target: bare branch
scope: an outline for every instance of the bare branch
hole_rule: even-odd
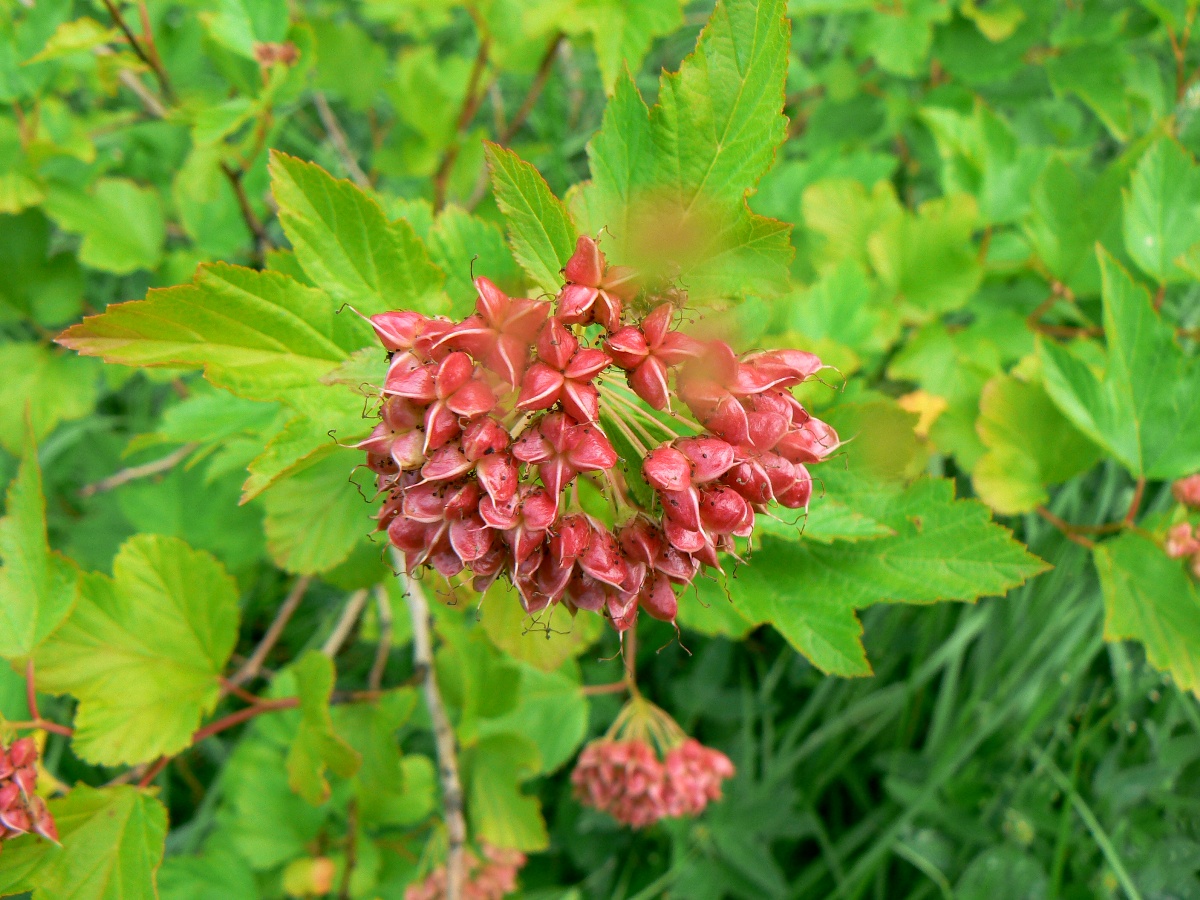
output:
[[[247,660],[229,680],[231,686],[236,687],[248,682],[258,675],[267,657],[281,636],[287,624],[302,600],[312,580],[310,576],[301,576],[296,581],[285,599],[258,645]]]
[[[233,188],[242,218],[255,239],[254,260],[257,267],[261,268],[266,252],[274,246],[263,224],[251,205],[243,184],[243,170],[234,168],[224,162],[220,162],[220,168]]]
[[[383,677],[391,647],[393,628],[393,620],[390,602],[385,589],[382,585],[378,585],[375,590],[379,625],[379,634],[376,652],[371,669],[368,676],[368,689],[377,690],[381,689]]]
[[[551,41],[542,59],[529,90],[512,119],[502,130],[498,130],[498,143],[503,146],[508,144],[520,129],[537,102],[553,70],[553,63],[566,36],[559,33]],[[487,166],[483,166],[465,206],[468,211],[473,210],[486,195],[488,176]]]
[[[80,489],[79,495],[85,498],[114,489],[129,482],[170,470],[181,462],[196,449],[197,444],[191,443],[182,446],[166,456],[156,460],[121,470],[106,478]]]
[[[322,647],[321,652],[331,658],[335,658],[355,626],[365,607],[369,592],[365,589],[361,589],[351,594],[334,629]]]
[[[423,693],[432,724],[443,796],[444,815],[448,841],[446,900],[462,900],[465,877],[465,850],[466,832],[463,808],[463,795],[458,768],[455,736],[444,706],[437,683],[433,662],[432,639],[432,623],[428,603],[418,582],[405,572],[401,577],[404,582],[406,599],[412,622],[415,671],[421,678]],[[397,552],[393,552],[397,567],[404,572],[405,565]]]
[[[322,92],[316,91],[313,100],[323,125],[343,165],[352,181],[363,190],[372,188],[370,179],[361,168],[354,155],[344,131]]]
[[[462,108],[457,119],[454,136],[444,152],[438,168],[433,177],[434,189],[433,207],[435,212],[439,211],[444,207],[448,180],[461,147],[461,136],[475,116],[486,92],[479,89],[479,85],[486,67],[490,50],[490,40],[485,34],[481,40],[479,49],[470,74]]]

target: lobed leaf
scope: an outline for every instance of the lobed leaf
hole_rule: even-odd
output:
[[[137,764],[187,748],[204,714],[211,711],[219,698],[219,677],[236,642],[238,621],[237,588],[220,563],[207,553],[194,550],[178,539],[138,534],[123,544],[113,563],[113,578],[96,573],[83,576],[79,600],[70,616],[36,653],[39,687],[54,693],[70,693],[78,699],[73,750],[83,759],[102,765]]]
[[[72,561],[48,548],[46,510],[36,444],[29,434],[16,478],[9,486],[6,498],[6,515],[0,522],[0,615],[0,657],[15,661],[30,657],[59,626],[75,606],[79,591],[79,573]]]
[[[1129,274],[1105,252],[1101,252],[1103,318],[1107,347],[1105,370],[1100,374],[1069,348],[1043,339],[1037,345],[1047,392],[1058,407],[1082,432],[1111,453],[1136,477],[1167,479],[1181,477],[1200,470],[1200,364],[1184,356],[1171,327],[1162,320],[1145,289],[1134,283]]]
[[[1008,530],[991,522],[987,508],[974,500],[955,500],[952,481],[925,479],[891,496],[860,497],[867,505],[861,510],[893,530],[895,535],[855,543],[839,541],[826,545],[765,538],[751,565],[740,569],[728,586],[740,613],[755,622],[772,624],[800,652],[825,673],[862,676],[871,672],[861,641],[861,626],[854,611],[878,603],[929,603],[949,600],[972,601],[983,595],[1001,594],[1047,568],[1012,538]]]
[[[304,286],[284,274],[218,264],[201,266],[191,284],[150,291],[145,300],[110,305],[106,312],[65,330],[57,342],[84,354],[131,366],[202,368],[211,383],[251,400],[282,400],[302,408],[315,404],[315,396],[329,390],[318,381],[354,351],[372,342],[370,326],[351,314],[336,315],[336,306],[322,291]]]
[[[509,241],[516,259],[537,286],[553,295],[559,291],[563,282],[561,271],[574,251],[577,231],[569,213],[563,203],[555,196],[538,171],[511,151],[491,143],[486,143],[485,152],[497,203],[507,219]]]
[[[1105,638],[1110,641],[1137,640],[1145,646],[1147,658],[1154,667],[1170,674],[1179,688],[1200,696],[1200,594],[1181,561],[1170,559],[1159,545],[1142,534],[1128,532],[1115,539],[1096,545],[1093,554],[1105,601]]]
[[[445,275],[436,266],[410,224],[402,220],[389,221],[377,202],[350,181],[335,179],[321,167],[274,150],[269,165],[273,195],[279,206],[279,221],[296,251],[296,258],[314,283],[326,291],[338,303],[349,303],[365,316],[400,307],[433,315],[447,312],[449,301],[444,292]]]
[[[78,784],[66,796],[50,800],[48,806],[56,822],[62,844],[58,846],[32,835],[23,836],[9,843],[0,859],[0,892],[8,893],[31,890],[37,898],[70,898],[74,900],[123,900],[127,898],[156,896],[155,875],[162,861],[168,824],[166,808],[149,791],[122,785],[98,789]]]

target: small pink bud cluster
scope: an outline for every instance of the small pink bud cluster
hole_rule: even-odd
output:
[[[565,283],[555,302],[507,296],[487,278],[476,278],[476,313],[459,322],[399,310],[370,317],[377,335],[392,357],[382,390],[381,422],[360,446],[386,497],[378,525],[404,555],[408,571],[427,565],[449,578],[467,569],[478,592],[502,576],[516,586],[526,612],[535,613],[557,603],[606,614],[621,631],[633,624],[640,607],[659,619],[674,621],[677,589],[692,582],[702,566],[720,569],[718,552],[736,552],[735,538],[749,538],[758,513],[772,501],[793,509],[807,507],[813,482],[805,466],[825,459],[839,444],[832,428],[809,415],[789,391],[822,367],[816,356],[796,350],[765,351],[740,357],[723,341],[701,342],[674,329],[675,306],[650,301],[647,315],[628,323],[639,288],[630,270],[608,266],[594,239],[584,236],[564,270]],[[601,424],[601,374],[621,370],[632,392],[652,410],[670,410],[672,396],[679,397],[702,427],[701,434],[644,446],[643,477],[656,492],[654,508],[642,509],[624,491],[617,452]],[[625,521],[611,529],[564,495],[580,476],[593,473],[598,487],[625,508]],[[676,435],[650,412],[616,396],[604,409],[606,421],[636,443],[647,422]],[[624,419],[630,415],[642,417],[632,428]]]
[[[1200,536],[1191,524],[1182,521],[1169,530],[1165,546],[1166,554],[1173,559],[1190,558],[1191,570],[1196,577],[1200,579]]]
[[[1190,507],[1200,509],[1200,472],[1174,482],[1172,489],[1173,493],[1178,502]]]
[[[727,756],[689,737],[670,749],[661,760],[649,742],[639,738],[605,739],[591,742],[582,752],[572,775],[576,796],[585,804],[607,813],[619,822],[634,828],[644,828],[664,818],[691,817],[699,815],[709,803],[721,799],[721,783],[734,774],[734,767]]]
[[[470,851],[466,851],[466,879],[463,891],[463,900],[499,900],[516,890],[518,873],[526,862],[526,856],[518,850],[496,848],[485,843],[482,847],[483,860]],[[404,900],[440,900],[446,896],[446,869],[444,865],[435,869],[422,882],[406,887]]]
[[[54,820],[43,799],[35,793],[37,774],[36,766],[38,754],[36,744],[32,738],[27,737],[16,740],[8,748],[0,747],[0,841],[12,839],[23,834],[34,833],[57,843],[58,835]]]

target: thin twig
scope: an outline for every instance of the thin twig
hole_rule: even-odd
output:
[[[336,625],[321,649],[322,653],[331,658],[336,657],[342,646],[354,628],[365,607],[369,592],[365,589],[361,589],[351,594]]]
[[[352,181],[366,191],[372,187],[370,180],[355,158],[344,131],[322,92],[316,91],[313,100],[322,123],[343,165]]]
[[[621,633],[621,649],[625,674],[624,681],[630,693],[635,697],[639,697],[640,693],[637,683],[636,669],[637,641],[637,622],[636,616],[633,623],[626,631]]]
[[[243,184],[244,171],[234,168],[222,161],[219,166],[233,188],[243,220],[254,237],[255,243],[253,258],[256,267],[261,268],[263,264],[265,253],[274,246],[263,224],[251,205]]]
[[[427,600],[418,582],[405,572],[402,576],[405,588],[405,595],[412,622],[415,670],[422,674],[422,688],[433,731],[442,791],[448,846],[446,869],[446,900],[462,900],[465,877],[465,850],[466,830],[463,812],[463,795],[458,769],[455,736],[439,691],[433,664],[432,637],[432,620]],[[393,550],[397,567],[404,571],[403,562]]]
[[[81,488],[78,495],[85,498],[115,489],[129,482],[171,470],[196,449],[197,443],[190,443],[182,446],[166,456],[156,460],[121,470],[99,481]]]
[[[481,39],[479,48],[470,74],[462,108],[457,119],[453,138],[445,150],[433,178],[434,192],[434,212],[440,211],[444,206],[449,176],[460,150],[462,134],[473,119],[482,101],[485,92],[479,90],[479,84],[487,64],[490,47],[490,38],[485,35]]]
[[[357,844],[358,810],[356,798],[351,798],[347,807],[347,839],[345,855],[345,863],[338,896],[339,900],[351,900],[351,879],[357,863]]]
[[[1094,548],[1096,542],[1078,533],[1078,529],[1056,515],[1043,506],[1038,506],[1037,511],[1043,518],[1056,528],[1069,540],[1089,549]]]
[[[1129,507],[1123,520],[1123,524],[1128,527],[1133,525],[1143,497],[1146,485],[1146,481],[1145,477],[1139,477],[1136,482],[1134,493]]]
[[[31,657],[26,663],[25,675],[26,679],[26,699],[31,721],[10,723],[14,728],[35,728],[69,737],[73,735],[73,729],[44,719],[41,716],[37,702],[35,680],[34,662]]]
[[[542,59],[529,89],[519,108],[503,130],[498,131],[498,143],[502,146],[507,145],[521,128],[536,104],[553,70],[553,64],[565,36],[559,32],[552,39]],[[473,210],[482,200],[486,194],[488,179],[488,170],[485,165],[481,169],[466,205],[468,211]]]
[[[165,118],[167,111],[166,107],[134,73],[128,69],[122,69],[117,76],[120,82],[136,95],[147,113],[156,118]]]
[[[379,634],[376,652],[367,680],[368,688],[374,690],[380,690],[391,647],[393,630],[393,620],[390,602],[384,587],[380,585],[375,588],[379,626]]]
[[[582,693],[586,696],[593,696],[624,692],[628,690],[628,682],[625,680],[615,682],[592,685],[586,685],[582,687]]]
[[[174,95],[167,74],[157,53],[157,49],[153,47],[153,39],[149,29],[148,18],[143,18],[143,26],[146,33],[147,46],[144,47],[129,27],[123,16],[112,0],[103,0],[104,6],[134,52],[153,72],[159,84],[161,94],[168,104],[174,103]]]
[[[229,680],[231,685],[239,686],[248,682],[258,675],[265,660],[281,636],[286,626],[302,600],[311,582],[311,576],[301,576],[295,583],[279,609],[260,642],[247,660]]]
[[[159,82],[163,97],[170,103],[174,103],[174,92],[155,42],[151,25],[147,6],[145,0],[138,0],[138,10],[143,32],[142,40],[145,46],[146,53],[150,60],[150,64]]]

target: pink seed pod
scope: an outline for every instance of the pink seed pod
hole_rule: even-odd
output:
[[[1175,482],[1172,487],[1172,491],[1177,501],[1192,508],[1200,509],[1200,473],[1196,473]]]
[[[482,859],[470,850],[465,851],[466,873],[463,895],[468,900],[500,900],[517,890],[517,877],[527,860],[526,855],[516,850],[497,848],[485,843],[481,847]],[[446,870],[444,864],[434,869],[423,881],[407,886],[403,900],[442,900],[446,895]]]
[[[0,840],[7,840],[23,834],[33,833],[57,843],[58,835],[56,824],[43,799],[34,793],[36,788],[38,751],[36,742],[30,736],[16,740],[7,747],[0,746]]]
[[[1172,527],[1169,531],[1165,546],[1166,553],[1170,558],[1177,559],[1194,555],[1200,552],[1200,540],[1196,536],[1192,525],[1186,522],[1182,522]]]

